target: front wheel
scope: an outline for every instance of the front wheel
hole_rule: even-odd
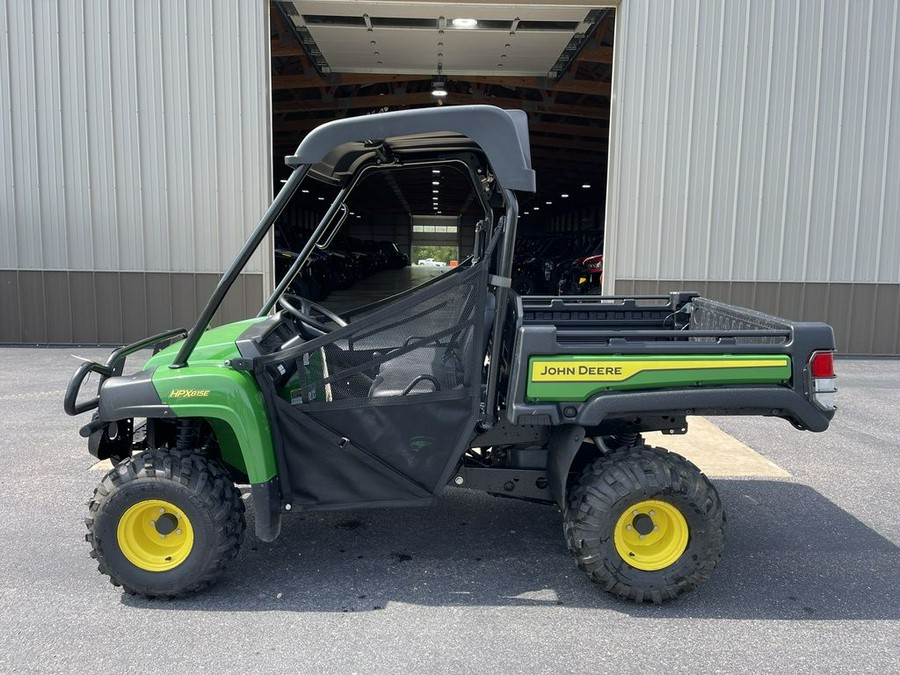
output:
[[[650,601],[657,603],[677,598],[707,579],[720,559],[724,546],[724,513],[718,493],[706,477],[688,460],[659,448],[640,446],[613,452],[587,466],[569,493],[564,522],[567,543],[579,566],[590,579],[612,594],[637,602]]]
[[[89,503],[86,540],[92,545],[91,555],[98,561],[100,572],[109,576],[112,584],[122,586],[126,592],[147,597],[175,597],[201,590],[220,576],[226,565],[237,555],[245,530],[244,507],[238,490],[218,463],[195,453],[175,451],[150,450],[126,459],[111,470],[102,480]]]

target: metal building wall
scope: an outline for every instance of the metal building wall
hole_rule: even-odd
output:
[[[617,293],[651,293],[682,288],[797,319],[824,319],[834,325],[841,351],[852,353],[900,354],[900,89],[898,26],[900,4],[894,0],[754,0],[715,2],[660,0],[622,0],[617,20],[606,251],[607,276]]]
[[[173,326],[190,324],[212,291],[218,277],[269,203],[272,189],[268,2],[211,0],[132,2],[113,0],[0,0],[0,213],[0,343],[112,343],[132,340]],[[252,315],[260,305],[268,259],[258,255],[234,288],[217,319],[226,320]]]

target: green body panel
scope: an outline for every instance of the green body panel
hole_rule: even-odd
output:
[[[216,327],[205,331],[189,359],[189,364],[212,363],[221,363],[225,360],[239,356],[235,342],[239,336],[251,326],[267,317],[257,317]],[[147,361],[144,368],[168,366],[174,359],[183,344],[183,340],[172,344]]]
[[[225,325],[205,332],[184,368],[172,369],[168,367],[180,348],[181,342],[174,344],[152,357],[145,365],[145,369],[155,369],[151,380],[162,402],[170,407],[178,417],[194,417],[207,419],[215,431],[224,461],[246,474],[251,483],[262,483],[276,475],[277,471],[270,426],[262,394],[252,375],[226,366],[225,360],[240,357],[234,341],[250,326],[261,319],[257,318]]]
[[[737,384],[787,384],[791,377],[791,360],[786,355],[666,355],[628,356],[554,355],[530,357],[526,397],[529,402],[585,401],[593,396],[607,392],[699,386],[711,386]]]

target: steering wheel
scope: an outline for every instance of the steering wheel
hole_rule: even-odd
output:
[[[304,325],[320,336],[329,333],[332,329],[311,317],[310,312],[314,310],[325,316],[340,327],[346,326],[347,322],[334,312],[312,301],[297,295],[284,292],[277,302],[289,313]]]

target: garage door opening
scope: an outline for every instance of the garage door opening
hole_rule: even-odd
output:
[[[399,3],[329,0],[306,2],[297,1],[271,2],[273,114],[275,177],[282,180],[288,175],[281,158],[292,153],[308,131],[330,120],[382,111],[443,105],[488,104],[528,112],[532,163],[537,175],[538,193],[520,195],[519,237],[516,249],[516,288],[520,293],[543,294],[597,292],[601,286],[615,10],[609,7],[528,2],[483,5],[421,1]],[[430,176],[414,176],[385,174],[361,190],[340,233],[355,256],[377,246],[395,246],[415,266],[419,260],[446,264],[466,257],[479,213],[466,198],[469,188],[431,185]],[[307,227],[318,221],[331,199],[313,189],[288,208],[278,228]],[[377,283],[374,277],[356,282],[361,287]]]

